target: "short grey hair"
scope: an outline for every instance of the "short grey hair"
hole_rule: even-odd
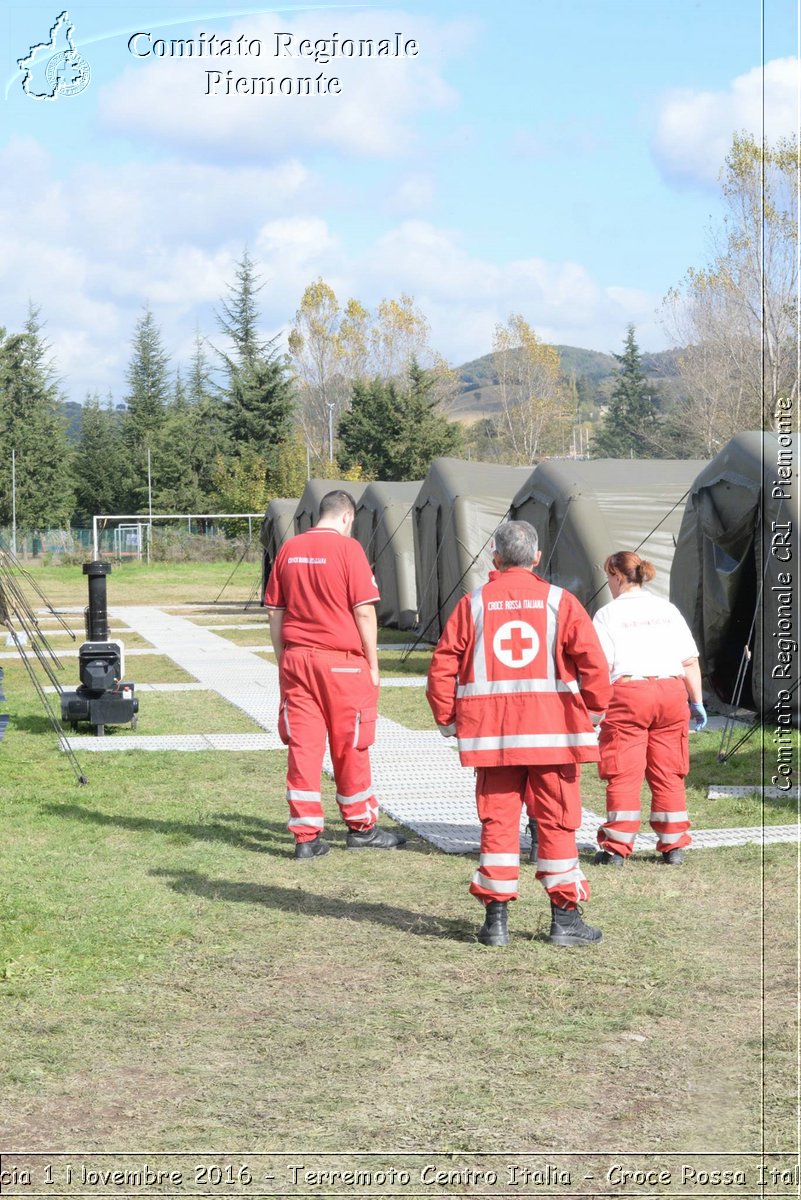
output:
[[[510,521],[501,525],[496,531],[494,537],[495,552],[502,568],[513,567],[531,567],[538,550],[538,535],[536,529],[527,521]]]

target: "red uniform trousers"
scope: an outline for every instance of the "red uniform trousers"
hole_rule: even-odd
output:
[[[470,892],[485,903],[494,900],[509,901],[517,898],[518,890],[521,810],[529,784],[539,833],[537,874],[551,900],[561,907],[573,908],[579,902],[589,898],[589,884],[579,866],[575,834],[581,823],[580,768],[576,763],[548,766],[517,765],[477,768],[476,797],[478,814],[482,825],[479,866],[470,885]]]
[[[691,844],[684,779],[689,770],[688,734],[689,718],[686,687],[682,678],[619,681],[614,684],[613,697],[601,726],[599,776],[607,782],[607,820],[598,830],[598,843],[604,849],[626,856],[631,855],[640,822],[640,797],[643,778],[647,780],[651,793],[650,824],[657,838],[657,852],[665,852]]]
[[[290,815],[288,826],[298,842],[315,839],[325,825],[321,797],[321,777],[326,740],[328,736],[337,791],[336,798],[346,825],[353,830],[369,830],[376,822],[379,808],[372,789],[369,750],[375,739],[378,689],[372,683],[365,657],[352,653],[288,645],[281,656],[280,673],[282,697],[278,728],[280,736],[289,748],[286,792]]]

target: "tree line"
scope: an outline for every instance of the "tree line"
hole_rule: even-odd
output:
[[[797,227],[794,184],[798,151],[788,140],[761,148],[748,135],[736,136],[721,176],[727,214],[706,267],[690,271],[663,301],[662,317],[680,352],[678,395],[646,378],[634,327],[628,326],[614,386],[600,418],[587,401],[586,380],[563,374],[556,349],[544,343],[520,313],[497,325],[493,341],[496,410],[468,427],[451,418],[460,380],[431,346],[428,322],[410,295],[382,301],[372,313],[353,297],[342,304],[329,284],[318,278],[305,289],[283,349],[261,334],[258,268],[245,249],[216,312],[216,337],[197,334],[189,364],[172,368],[154,312],[146,306],[135,324],[122,397],[86,396],[77,442],[68,440],[55,364],[50,358],[39,310],[32,304],[21,332],[0,331],[0,525],[11,524],[13,459],[17,527],[30,530],[88,524],[95,513],[261,512],[273,496],[299,496],[308,474],[330,478],[403,480],[422,478],[434,456],[453,454],[523,465],[557,454],[589,452],[593,457],[709,457],[741,429],[772,427],[779,397],[797,398]]]

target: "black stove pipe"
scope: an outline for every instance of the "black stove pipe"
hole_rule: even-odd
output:
[[[87,640],[91,642],[106,642],[109,634],[108,627],[106,576],[111,573],[111,565],[100,560],[83,564],[83,573],[88,576],[89,604],[85,612],[85,623]]]

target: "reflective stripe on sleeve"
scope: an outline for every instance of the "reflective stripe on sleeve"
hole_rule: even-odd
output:
[[[458,739],[459,751],[473,751],[515,749],[530,749],[573,746],[597,746],[597,732],[509,735]]]
[[[499,881],[491,879],[486,876],[480,871],[476,871],[473,877],[472,882],[475,886],[480,887],[487,891],[498,893],[506,893],[517,892],[518,875],[511,879]]]
[[[518,867],[520,858],[519,854],[509,853],[510,854],[496,853],[481,853],[479,859],[479,865],[489,867],[495,866],[502,867]]]

